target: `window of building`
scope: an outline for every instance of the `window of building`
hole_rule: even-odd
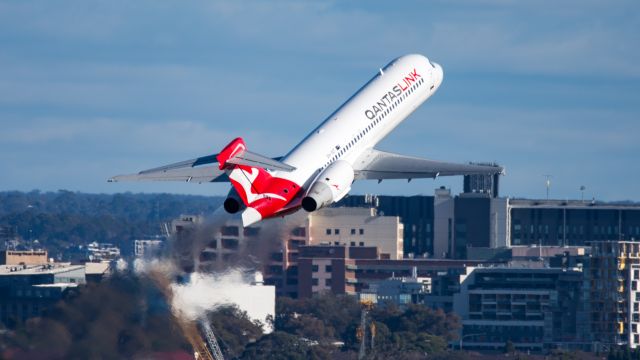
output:
[[[636,343],[640,342],[640,335],[636,334],[634,334],[634,343],[638,344]]]
[[[632,287],[631,285],[632,290],[637,290],[637,281],[632,281]]]
[[[633,311],[636,312],[640,311],[640,310],[639,304],[640,305],[638,302],[634,302],[633,305]]]
[[[332,285],[331,278],[327,278],[326,280],[325,278],[325,285],[329,287]]]
[[[314,286],[318,286],[319,282],[320,281],[316,278],[312,278],[312,285]]]
[[[334,241],[334,245],[338,246],[339,244],[340,246],[340,242],[336,241],[335,243]]]
[[[350,246],[353,246],[351,247],[356,246],[356,242],[352,241],[351,243],[350,241]]]
[[[295,236],[299,236],[304,237],[306,234],[306,228],[302,227],[296,227],[298,228],[294,228],[291,232],[291,234]]]
[[[364,235],[364,230],[365,229],[361,228],[359,230],[359,235]]]
[[[318,265],[312,265],[312,272],[318,272],[319,268]]]
[[[234,250],[238,249],[239,245],[239,240],[232,238],[222,238],[221,241],[221,247],[224,249],[229,249]]]
[[[331,235],[331,229],[326,229],[326,235]]]
[[[633,323],[631,327],[632,327],[632,332],[636,333],[637,331],[637,324]]]
[[[364,242],[359,242],[359,246],[364,246]]]
[[[247,227],[243,229],[243,232],[244,236],[257,236],[259,233],[260,228],[256,227]]]
[[[327,273],[331,273],[332,271],[332,265],[327,265],[325,266],[325,270]]]
[[[640,276],[640,270],[634,270],[633,280],[634,279],[638,279]]]
[[[238,236],[239,234],[239,228],[236,226],[223,226],[221,229],[221,231],[222,235],[233,236]]]
[[[340,233],[340,229],[334,229],[334,233],[335,235],[339,235]]]
[[[351,235],[355,235],[356,233],[356,229],[351,228],[353,229],[350,230]]]

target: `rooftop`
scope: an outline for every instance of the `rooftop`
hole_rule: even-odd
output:
[[[548,200],[544,199],[509,199],[509,205],[514,208],[527,208],[531,207],[544,208],[561,208],[584,209],[615,209],[640,210],[640,203],[626,202],[604,202],[588,200],[583,201],[579,200],[562,200],[552,199]]]
[[[49,263],[51,264],[39,265],[0,265],[0,276],[11,275],[25,275],[48,274],[56,274],[71,271],[85,269],[84,265],[72,265],[69,263]]]

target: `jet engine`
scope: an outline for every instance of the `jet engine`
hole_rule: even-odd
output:
[[[223,206],[226,212],[230,214],[234,214],[244,208],[244,204],[242,200],[233,187],[228,194],[224,202]]]
[[[349,163],[343,160],[339,160],[331,164],[322,172],[311,186],[305,197],[302,200],[302,208],[307,211],[311,212],[340,200],[348,193],[354,180],[354,173],[353,169]]]

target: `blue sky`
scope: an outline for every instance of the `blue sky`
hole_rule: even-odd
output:
[[[67,190],[90,192],[167,192],[224,195],[229,187],[224,184],[143,183],[105,183],[108,177],[216,152],[235,136],[243,136],[251,150],[274,156],[285,153],[391,59],[406,53],[422,53],[442,65],[446,76],[438,92],[379,145],[379,149],[449,161],[497,161],[508,169],[502,180],[502,194],[519,197],[545,197],[544,174],[552,174],[551,197],[580,198],[579,186],[586,186],[585,197],[603,200],[640,200],[640,139],[640,46],[640,1],[520,1],[514,0],[383,2],[371,1],[84,1],[0,1],[0,190]],[[353,193],[406,194],[432,194],[435,187],[446,186],[460,192],[462,178],[356,183]]]

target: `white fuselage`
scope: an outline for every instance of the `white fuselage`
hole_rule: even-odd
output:
[[[388,134],[436,91],[442,81],[443,73],[442,69],[438,64],[432,63],[422,55],[413,54],[397,58],[379,71],[377,75],[373,78],[325,120],[281,160],[297,169],[291,172],[277,172],[277,176],[294,182],[305,188],[324,169],[336,160],[343,160],[353,164],[364,151],[372,148]]]

